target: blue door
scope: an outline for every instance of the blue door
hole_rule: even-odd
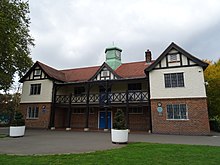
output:
[[[100,128],[104,129],[105,127],[105,112],[100,112],[99,117],[99,128]],[[108,112],[108,129],[111,129],[111,112]]]

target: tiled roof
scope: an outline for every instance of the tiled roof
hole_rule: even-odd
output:
[[[114,71],[118,74],[118,75],[124,78],[139,78],[146,77],[146,75],[144,71],[144,70],[150,65],[145,62],[146,61],[143,61],[139,62],[125,63],[121,65]]]
[[[57,80],[64,81],[64,82],[66,81],[65,74],[62,72],[53,68],[38,61],[35,63],[39,64],[39,65],[49,77]]]
[[[95,73],[99,70],[101,66],[97,66],[80,68],[64,70],[57,70],[53,68],[38,61],[34,65],[38,64],[50,78],[60,81],[65,82],[81,82],[90,80]],[[129,78],[142,78],[146,76],[144,72],[144,70],[150,65],[145,62],[146,61],[140,61],[142,62],[137,62],[127,63],[121,64],[115,71],[115,73],[119,75],[121,77],[126,79]]]
[[[80,68],[75,69],[63,70],[60,71],[66,75],[66,81],[69,82],[87,81],[88,80],[95,74],[100,67],[101,66],[96,66],[92,67]]]

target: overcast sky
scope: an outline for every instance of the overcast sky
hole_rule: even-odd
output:
[[[144,60],[144,52],[148,49],[152,50],[153,60],[157,58],[171,42],[174,42],[185,50],[201,59],[217,60],[220,56],[220,0],[127,0],[29,0],[31,23],[30,32],[34,39],[36,45],[32,50],[32,57],[34,61],[40,61],[58,69],[62,69],[89,66],[100,65],[104,62],[105,56],[105,48],[114,45],[122,49],[122,62],[128,62]]]

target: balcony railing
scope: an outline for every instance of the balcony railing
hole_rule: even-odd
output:
[[[148,92],[146,91],[128,91],[126,92],[116,92],[108,93],[90,94],[88,97],[89,104],[107,104],[126,103],[134,103],[147,102],[148,100]],[[55,99],[55,103],[60,104],[69,104],[71,98],[71,104],[86,104],[87,102],[87,95],[85,94],[79,95],[75,95],[71,94],[73,95],[56,95]]]

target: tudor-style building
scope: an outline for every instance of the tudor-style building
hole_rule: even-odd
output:
[[[145,61],[126,63],[121,63],[121,54],[122,50],[116,47],[108,48],[105,50],[106,56],[106,61],[100,66],[89,67],[64,70],[57,70],[40,62],[36,62],[23,78],[19,81],[23,83],[21,103],[21,109],[26,118],[26,126],[38,128],[65,128],[66,130],[75,129],[83,129],[86,131],[90,129],[101,130],[108,130],[112,128],[114,115],[117,109],[122,109],[125,114],[127,127],[132,131],[151,131],[155,133],[180,134],[205,135],[210,133],[209,126],[203,71],[207,66],[207,64],[193,56],[172,42],[167,49],[154,61],[151,58],[151,53],[149,50],[145,52]]]

